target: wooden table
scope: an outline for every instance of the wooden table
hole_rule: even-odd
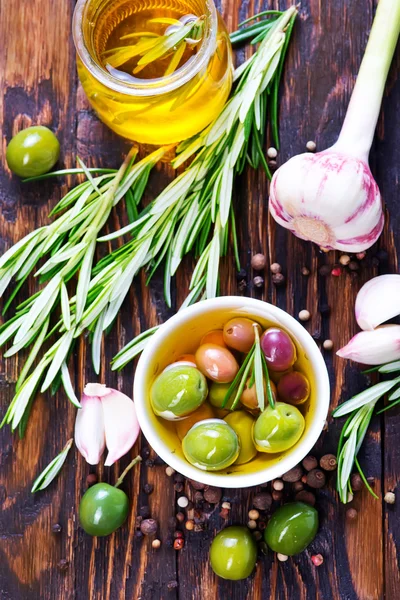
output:
[[[78,527],[77,510],[90,468],[76,451],[72,451],[60,476],[47,490],[34,496],[29,492],[33,480],[73,433],[75,410],[61,391],[54,397],[41,395],[35,403],[25,439],[21,442],[5,428],[1,432],[0,463],[0,600],[104,600],[178,598],[185,600],[285,599],[290,600],[394,600],[399,597],[400,501],[391,507],[382,501],[384,491],[396,489],[400,471],[399,410],[395,410],[375,419],[360,457],[368,476],[374,476],[378,502],[364,491],[355,497],[358,519],[349,523],[332,485],[319,493],[318,504],[322,523],[319,534],[308,551],[285,563],[278,563],[271,554],[260,560],[254,576],[237,584],[216,579],[208,563],[208,548],[214,533],[224,525],[217,508],[211,513],[206,532],[187,534],[185,548],[178,553],[167,544],[168,520],[177,512],[173,480],[165,475],[165,466],[144,462],[125,486],[133,505],[127,524],[107,539],[91,539]],[[60,165],[74,166],[77,154],[90,165],[118,166],[129,146],[102,125],[91,110],[78,83],[70,26],[74,0],[2,0],[0,10],[0,79],[3,90],[0,113],[3,166],[0,174],[1,252],[36,226],[47,223],[47,213],[73,181],[49,181],[25,186],[8,171],[4,158],[5,146],[18,130],[33,123],[49,125],[57,134],[62,147]],[[378,273],[397,272],[400,224],[398,209],[400,146],[400,79],[396,81],[399,65],[398,53],[390,74],[370,162],[387,206],[386,226],[378,247],[388,252],[388,260],[374,261],[378,248],[371,248],[356,274],[346,270],[339,277],[319,275],[320,266],[337,262],[335,253],[325,254],[276,227],[267,214],[267,184],[263,173],[247,171],[236,185],[236,202],[240,235],[240,255],[249,275],[247,289],[239,292],[232,259],[226,261],[221,287],[224,294],[244,293],[267,300],[295,315],[305,307],[313,314],[306,327],[319,344],[329,337],[337,350],[357,331],[352,308],[360,285]],[[337,137],[366,42],[375,3],[370,0],[303,0],[289,54],[282,92],[280,123],[282,147],[279,162],[304,151],[307,140],[316,140],[319,149],[328,147]],[[173,311],[165,310],[160,277],[147,289],[143,275],[136,279],[113,332],[106,338],[102,380],[131,394],[134,369],[132,363],[121,374],[111,373],[107,366],[116,351],[138,331],[166,319]],[[332,382],[332,408],[367,384],[359,369],[326,351],[325,355]],[[253,289],[249,263],[252,253],[263,251],[271,262],[281,263],[288,285],[276,289],[267,274],[265,289]],[[147,504],[160,523],[161,550],[151,550],[151,540],[135,538],[135,518],[140,507]],[[0,361],[1,414],[12,397],[14,383],[24,362],[23,354],[14,359]],[[225,0],[221,9],[231,31],[239,21],[265,7],[251,1]],[[86,344],[82,338],[73,359],[76,389],[81,392],[83,382],[96,381]],[[223,492],[233,505],[229,522],[245,522],[255,490],[227,490]],[[335,452],[340,427],[330,419],[315,452]],[[185,296],[192,264],[188,261],[176,278],[175,300],[178,305]],[[173,174],[164,164],[150,182],[148,198],[153,197]],[[98,476],[113,483],[128,458],[105,472],[99,465]],[[111,230],[126,222],[122,207],[112,217]],[[324,555],[324,564],[316,569],[309,559],[314,552]],[[154,485],[154,492],[148,497],[142,489],[146,481]],[[145,439],[131,453],[149,451]],[[289,6],[290,2],[269,2],[272,8]],[[63,527],[60,533],[51,532],[56,522]],[[24,292],[36,289],[32,278]],[[310,269],[309,278],[302,275],[304,265]]]

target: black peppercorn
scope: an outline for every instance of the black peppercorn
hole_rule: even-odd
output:
[[[269,510],[271,506],[272,502],[272,497],[270,493],[268,492],[261,492],[257,494],[256,494],[253,499],[253,505],[256,509],[261,510]]]
[[[55,533],[60,533],[62,529],[61,525],[57,523],[55,524],[53,524],[52,528],[52,532]]]
[[[327,265],[322,265],[319,269],[319,274],[324,277],[330,275],[331,271],[331,266]]]
[[[141,506],[139,510],[139,515],[143,518],[145,519],[149,517],[150,515],[150,510],[149,506]]]
[[[306,471],[310,471],[318,466],[318,461],[314,456],[310,455],[309,455],[303,459],[302,464],[302,465]]]
[[[240,271],[238,271],[236,275],[236,279],[239,281],[243,281],[241,280],[246,279],[247,273],[245,269],[240,269]]]
[[[348,266],[351,271],[358,271],[360,267],[359,263],[355,261],[351,261]]]
[[[285,276],[281,273],[276,273],[272,275],[272,280],[273,284],[277,286],[281,286],[285,284]]]
[[[140,526],[140,530],[143,534],[144,535],[151,535],[155,534],[158,528],[158,522],[154,519],[146,519],[144,520],[143,520]]]
[[[207,486],[204,484],[190,479],[188,480],[191,486],[196,490],[205,490],[203,489]]]
[[[282,476],[282,480],[286,482],[292,483],[296,482],[300,480],[303,474],[303,469],[299,465],[291,469]]]
[[[151,484],[147,483],[143,485],[143,490],[145,494],[151,494],[153,492],[154,488],[155,487]]]
[[[215,504],[219,503],[221,499],[222,495],[222,490],[219,488],[211,486],[208,486],[204,491],[204,498],[208,503]]]

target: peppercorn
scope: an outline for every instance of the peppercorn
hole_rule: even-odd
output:
[[[353,491],[360,491],[363,487],[364,483],[361,477],[358,473],[353,473],[351,476],[350,481],[351,487]]]
[[[148,458],[149,458],[150,454],[150,448],[148,447],[143,447],[141,451],[141,456],[144,460]]]
[[[174,539],[182,538],[183,536],[182,532],[178,530],[177,529],[174,533]]]
[[[322,276],[326,276],[330,274],[331,272],[331,267],[328,265],[322,265],[319,269],[319,274]]]
[[[297,466],[291,469],[282,476],[283,481],[287,482],[292,483],[300,481],[301,478],[303,474],[303,470],[302,470],[301,466],[297,465]]]
[[[154,519],[146,519],[144,520],[143,520],[140,526],[140,530],[143,534],[144,535],[151,535],[155,534],[158,528],[158,522]]]
[[[66,571],[69,567],[69,562],[65,559],[61,559],[58,564],[58,568],[62,571]]]
[[[242,268],[236,273],[236,277],[237,281],[241,281],[245,279],[247,275],[247,274],[246,270]]]
[[[277,286],[281,286],[285,284],[285,276],[281,273],[277,273],[272,275],[272,280],[273,284]]]
[[[226,508],[222,508],[219,514],[221,518],[226,519],[228,518],[229,514],[229,510]]]
[[[142,518],[146,519],[151,515],[149,506],[141,506],[139,510],[139,514]]]
[[[188,506],[189,502],[188,498],[186,496],[182,496],[178,498],[177,503],[180,508],[185,508]]]
[[[323,487],[325,485],[326,479],[325,475],[323,471],[319,469],[313,469],[307,473],[307,483],[310,487],[318,489]]]
[[[328,339],[323,342],[323,347],[324,349],[329,351],[333,349],[333,341],[329,339]]]
[[[175,539],[173,546],[175,550],[181,550],[184,546],[184,539],[182,538],[179,538]]]
[[[327,454],[323,456],[322,456],[320,460],[320,467],[326,471],[332,471],[336,470],[337,466],[337,460],[335,455],[331,454]]]
[[[276,158],[278,153],[277,149],[273,147],[269,147],[267,150],[267,154],[268,158],[272,159]]]
[[[174,476],[174,482],[177,483],[184,483],[185,479],[183,475],[179,473],[175,473]]]
[[[225,500],[222,504],[222,509],[225,509],[230,510],[231,508],[231,503],[226,501]]]
[[[155,460],[150,458],[145,461],[145,465],[149,468],[153,468],[155,464]]]
[[[242,280],[238,283],[238,287],[239,291],[244,291],[246,289],[247,285],[246,281],[244,280]]]
[[[261,510],[269,510],[271,506],[272,502],[272,497],[270,493],[268,492],[260,492],[255,495],[253,499],[253,505],[256,509]]]
[[[341,275],[342,271],[340,267],[334,267],[331,272],[331,275],[337,277],[339,277]]]
[[[264,522],[260,521],[258,524],[258,529],[259,527],[260,531],[264,531],[265,527],[266,529],[267,524]],[[277,491],[276,493],[278,493]]]
[[[304,309],[299,312],[298,317],[301,321],[307,321],[310,319],[311,315],[309,311],[305,309]]]
[[[260,271],[264,269],[266,265],[266,258],[263,254],[259,253],[252,256],[251,261],[251,267],[256,271]]]
[[[316,148],[316,144],[315,141],[308,141],[306,145],[306,149],[310,152],[315,152]]]
[[[54,524],[53,524],[52,528],[52,532],[55,533],[60,533],[62,529],[61,525],[57,523],[56,523]]]
[[[280,264],[276,262],[270,265],[270,269],[271,273],[276,274],[281,273],[281,271],[282,269]]]
[[[253,530],[252,535],[256,542],[259,542],[262,538],[262,533],[259,531],[254,531]]]
[[[323,564],[324,560],[323,556],[320,554],[315,555],[311,556],[311,560],[316,567],[321,566],[319,565]]]
[[[351,271],[358,271],[360,267],[358,263],[355,261],[350,261],[349,265],[348,266]]]
[[[275,170],[277,166],[277,161],[275,160],[269,160],[268,162],[268,166],[269,166],[271,170]]]
[[[212,504],[216,504],[220,502],[222,495],[222,490],[219,488],[211,486],[210,486],[205,489],[204,494],[204,498],[208,503]]]
[[[172,467],[168,466],[167,466],[165,470],[166,474],[166,475],[170,477],[171,476],[175,473],[175,471]]]
[[[258,521],[260,515],[257,509],[252,509],[248,512],[248,516],[250,520]]]
[[[159,549],[161,545],[161,541],[158,539],[154,539],[152,542],[152,547],[155,549]]]
[[[307,471],[310,471],[318,466],[318,461],[314,456],[310,455],[308,455],[303,459],[302,464],[303,468]]]
[[[310,275],[310,271],[307,267],[303,267],[301,270],[302,275],[304,276],[308,276]]]
[[[190,531],[194,529],[194,521],[192,520],[188,520],[185,524],[185,528]]]
[[[264,285],[264,280],[261,276],[257,276],[253,278],[253,283],[255,287],[260,288]]]
[[[361,252],[356,254],[356,258],[359,260],[363,260],[365,258],[366,254],[366,252]]]
[[[281,501],[283,495],[281,491],[273,490],[272,495],[273,500],[277,502]]]
[[[144,483],[143,490],[146,495],[147,493],[147,495],[152,493],[154,489],[154,486],[152,484],[146,483],[145,485]]]
[[[183,523],[185,519],[185,514],[182,512],[178,512],[176,515],[176,519],[179,523]]]
[[[286,555],[281,553],[277,553],[277,559],[281,562],[285,562],[287,561],[289,557]]]
[[[304,489],[304,485],[301,481],[298,481],[294,482],[292,487],[294,492],[298,492]]]
[[[321,314],[322,315],[328,316],[330,314],[331,310],[330,306],[327,304],[321,304],[319,307],[319,311]]]
[[[98,479],[98,478],[97,474],[93,473],[90,473],[86,478],[86,485],[89,487],[97,483]]]
[[[306,490],[303,490],[298,492],[295,496],[295,500],[301,502],[303,502],[312,506],[314,506],[316,501],[315,495],[311,492]]]
[[[205,490],[203,489],[207,486],[204,484],[190,479],[188,480],[191,486],[196,490]]]
[[[272,486],[274,490],[279,491],[283,490],[284,488],[284,484],[282,480],[278,479],[277,479],[273,481]]]
[[[193,498],[196,506],[199,505],[200,505],[203,503],[204,499],[203,493],[201,491],[197,490],[196,492],[195,490],[194,496]]]
[[[179,482],[174,484],[174,488],[175,492],[180,493],[184,490],[184,484]]]
[[[384,497],[384,501],[389,504],[394,504],[395,502],[395,495],[394,493],[390,491],[391,492],[387,492]]]
[[[357,519],[358,515],[357,510],[353,508],[349,508],[346,512],[346,518],[350,521]]]
[[[345,254],[341,256],[340,257],[339,261],[341,265],[346,266],[349,264],[351,259],[350,258],[348,255]]]
[[[255,529],[257,528],[257,524],[255,520],[250,519],[247,524],[248,528],[251,529]]]
[[[137,517],[136,515],[135,522],[135,526],[136,528],[140,528],[141,522],[143,521],[143,517],[139,515]]]

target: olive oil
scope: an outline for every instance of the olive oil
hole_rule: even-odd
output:
[[[74,32],[78,55],[78,73],[87,96],[101,119],[111,128],[122,136],[141,142],[156,145],[174,143],[190,137],[208,125],[220,112],[229,94],[232,82],[231,46],[225,27],[213,4],[203,0],[82,0],[77,5],[74,20]]]

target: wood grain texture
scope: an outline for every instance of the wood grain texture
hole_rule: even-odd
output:
[[[35,403],[25,439],[21,443],[4,428],[0,434],[0,600],[155,600],[160,599],[207,600],[396,600],[400,587],[400,502],[390,506],[364,492],[357,495],[354,504],[359,511],[359,520],[349,524],[332,485],[319,493],[318,504],[321,516],[320,533],[306,552],[282,564],[275,561],[271,553],[261,558],[254,575],[246,581],[234,583],[216,579],[208,563],[209,544],[215,532],[228,523],[245,522],[256,489],[224,491],[224,498],[233,505],[228,521],[221,518],[218,507],[207,514],[203,533],[188,532],[184,549],[178,553],[172,549],[170,520],[177,511],[173,478],[165,477],[165,466],[157,461],[143,438],[130,453],[142,452],[144,460],[124,486],[133,503],[127,524],[107,539],[91,539],[78,527],[77,509],[90,469],[78,453],[72,451],[58,480],[46,491],[34,496],[29,493],[33,479],[72,435],[75,411],[61,392],[54,397],[40,396]],[[49,125],[58,135],[62,148],[61,165],[74,166],[77,154],[90,164],[118,166],[129,145],[104,127],[92,112],[77,81],[70,27],[74,0],[2,0],[0,6],[0,112],[2,169],[0,173],[0,251],[8,247],[31,229],[46,222],[47,212],[73,182],[50,181],[25,186],[9,173],[4,158],[6,145],[16,131],[34,122]],[[369,251],[358,274],[343,273],[340,278],[320,276],[319,267],[339,260],[333,252],[327,255],[276,227],[267,214],[267,186],[263,172],[246,171],[237,184],[235,201],[240,231],[240,257],[249,275],[247,289],[238,291],[232,258],[225,259],[222,293],[242,293],[267,300],[295,315],[305,307],[313,314],[306,327],[320,345],[328,337],[338,349],[357,331],[352,309],[359,286],[376,273],[398,272],[397,254],[400,250],[400,213],[398,209],[400,145],[397,139],[400,126],[400,59],[397,53],[389,78],[381,116],[370,160],[386,204],[389,218],[379,244],[390,256],[377,267],[373,261],[377,248]],[[281,162],[304,150],[307,140],[315,139],[320,150],[336,140],[366,42],[374,11],[373,0],[303,0],[287,60],[280,113]],[[130,365],[120,374],[110,372],[107,365],[117,349],[140,331],[171,316],[162,298],[161,272],[146,289],[144,275],[137,278],[112,332],[105,338],[101,380],[130,394],[135,366]],[[375,492],[397,491],[400,469],[399,411],[395,409],[375,418],[360,457],[368,475],[375,478]],[[332,408],[369,382],[357,368],[325,352],[332,385]],[[267,274],[263,291],[252,288],[250,264],[251,254],[262,251],[270,262],[280,262],[287,278],[287,287],[274,288]],[[219,6],[231,31],[242,19],[263,8],[286,8],[290,1],[224,0]],[[149,540],[136,537],[135,517],[145,505],[160,522],[161,550],[153,551]],[[0,363],[0,403],[2,414],[13,394],[13,387],[24,356]],[[79,393],[85,381],[95,380],[86,343],[81,339],[74,355],[74,383]],[[341,425],[330,419],[317,445],[316,454],[335,451]],[[162,164],[151,177],[146,200],[151,199],[174,174]],[[173,298],[179,304],[185,296],[192,263],[188,258],[176,279]],[[127,457],[118,466],[98,471],[99,477],[113,483],[131,457]],[[120,209],[111,216],[110,230],[126,223],[124,211]],[[317,570],[309,557],[319,551],[326,559]],[[144,483],[154,484],[154,493],[145,495]],[[53,523],[61,523],[61,534],[51,532]],[[303,265],[311,270],[309,278],[300,274]],[[69,562],[65,572],[58,565],[63,558]],[[35,290],[35,281],[29,281],[28,292]],[[236,53],[242,61],[248,49]],[[320,309],[329,305],[330,315]]]

